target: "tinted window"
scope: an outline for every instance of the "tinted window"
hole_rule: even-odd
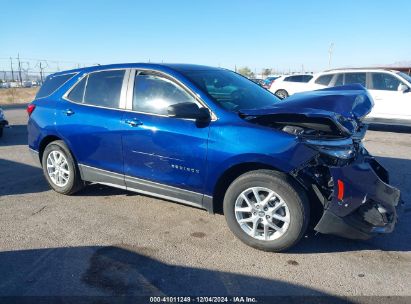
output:
[[[126,72],[123,70],[109,70],[111,71],[106,71],[91,73],[88,77],[86,89],[84,96],[84,103],[94,105],[105,107],[114,108],[118,108],[119,106],[120,97],[124,74]]]
[[[328,86],[331,80],[334,75],[335,74],[326,74],[328,75],[323,75],[319,77],[315,80],[315,83],[318,84],[326,86]]]
[[[42,98],[48,96],[58,89],[60,87],[67,81],[75,75],[73,72],[72,74],[68,74],[56,76],[51,76],[47,77],[44,83],[36,95],[36,98]]]
[[[401,83],[400,80],[393,76],[389,74],[385,73],[371,73],[371,88],[369,89],[380,90],[397,91],[400,83]]]
[[[295,82],[302,82],[303,80],[303,76],[299,75],[297,76],[290,76],[285,78],[284,81]]]
[[[302,78],[302,82],[306,82],[310,81],[313,77],[313,75],[303,75]]]
[[[155,75],[148,73],[140,73],[135,76],[133,103],[133,110],[141,112],[166,115],[168,106],[179,103],[183,103],[190,102],[195,103],[195,99],[183,89],[170,80],[161,76]]]
[[[338,74],[337,75],[337,76],[334,86],[342,86],[344,84],[343,77],[344,79],[344,74],[340,74],[342,73]]]
[[[215,103],[230,111],[238,111],[242,109],[256,109],[270,106],[280,101],[275,95],[236,73],[226,70],[194,70],[192,71],[185,71],[184,75],[188,78],[213,99]]]
[[[364,86],[365,88],[366,84],[366,73],[346,73],[345,75],[345,79],[344,83],[345,85],[350,84],[360,84]]]
[[[410,83],[411,83],[411,76],[405,73],[401,72],[399,72],[398,75],[399,75]]]
[[[82,103],[83,101],[84,91],[87,78],[88,77],[84,77],[71,91],[67,97],[69,99],[72,101]]]

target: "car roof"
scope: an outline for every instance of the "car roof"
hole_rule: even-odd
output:
[[[168,72],[166,71],[173,70],[179,72],[193,71],[198,70],[196,71],[205,70],[226,70],[222,68],[213,67],[202,65],[188,64],[166,63],[119,63],[121,64],[98,65],[87,67],[63,71],[52,74],[54,76],[56,76],[71,73],[88,73],[96,71],[109,69],[134,68],[140,68],[153,69]]]
[[[322,73],[349,72],[361,72],[380,71],[384,71],[389,72],[398,73],[399,71],[389,68],[384,68],[373,67],[369,68],[339,68],[327,70],[323,71]]]

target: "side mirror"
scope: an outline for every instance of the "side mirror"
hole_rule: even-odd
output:
[[[172,105],[171,105],[167,108],[168,116],[170,117],[179,118],[194,119],[198,121],[202,121],[203,122],[208,121],[211,119],[209,110],[206,108],[202,108],[198,107],[195,103],[188,102],[186,103],[180,103]]]
[[[400,91],[404,93],[408,91],[409,89],[410,88],[406,85],[402,83],[398,86],[398,91]]]

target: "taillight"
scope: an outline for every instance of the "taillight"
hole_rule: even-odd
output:
[[[35,109],[36,106],[34,104],[30,104],[28,105],[26,110],[29,116],[30,116]]]

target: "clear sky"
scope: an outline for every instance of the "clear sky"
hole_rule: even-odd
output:
[[[0,70],[5,68],[9,56],[28,58],[78,62],[83,64],[129,62],[176,62],[204,64],[231,68],[245,66],[258,70],[265,67],[288,71],[302,69],[318,71],[328,67],[328,51],[330,43],[334,43],[332,67],[384,64],[411,60],[411,0],[386,1],[350,0],[338,1],[254,0],[182,0],[110,1],[100,0],[32,1],[0,0]],[[59,63],[68,66],[72,63]]]

